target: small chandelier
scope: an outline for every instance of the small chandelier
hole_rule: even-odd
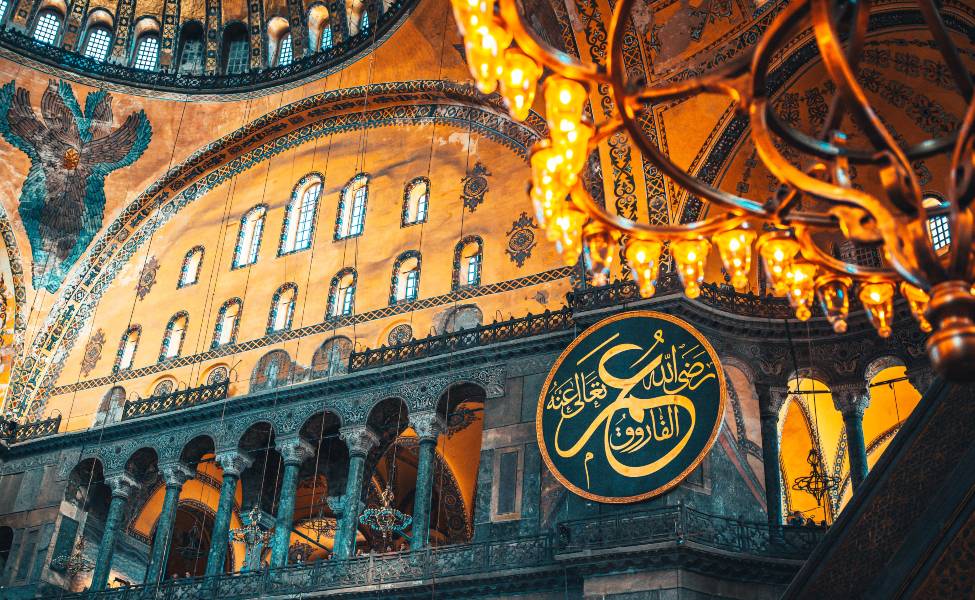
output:
[[[83,534],[76,543],[74,552],[69,554],[62,554],[54,558],[51,564],[54,568],[64,570],[72,580],[81,573],[92,571],[95,564],[84,556],[85,539]]]
[[[825,506],[824,502],[838,486],[839,481],[838,478],[827,475],[822,465],[821,459],[818,453],[815,449],[811,449],[807,457],[807,462],[810,466],[810,473],[809,475],[796,478],[792,487],[793,490],[806,492],[815,498],[818,506]]]
[[[337,530],[337,523],[336,519],[319,515],[300,522],[300,526],[315,532],[318,538],[324,537],[333,538]]]
[[[261,512],[259,506],[255,505],[248,514],[248,522],[237,528],[231,529],[229,536],[231,542],[241,542],[245,544],[248,555],[256,547],[268,544],[272,534],[272,530],[262,528],[259,524],[260,516]]]
[[[464,39],[468,66],[478,89],[487,95],[498,89],[514,120],[528,118],[544,68],[551,71],[542,88],[549,135],[533,148],[531,197],[540,223],[570,266],[582,255],[596,285],[606,284],[615,260],[622,254],[643,297],[652,297],[666,243],[689,298],[698,297],[712,247],[738,290],[747,287],[754,249],[763,261],[776,294],[788,296],[798,320],[808,320],[817,298],[836,333],[846,331],[850,293],[855,293],[881,338],[892,333],[894,299],[899,289],[923,332],[929,332],[928,354],[935,369],[953,381],[975,380],[975,260],[972,256],[975,189],[975,85],[932,0],[916,0],[967,109],[955,134],[904,147],[878,115],[855,75],[871,15],[872,3],[829,0],[790,0],[748,54],[709,73],[651,86],[629,78],[623,60],[625,30],[636,0],[617,1],[610,21],[605,65],[585,63],[544,43],[526,25],[515,0],[451,0],[456,21]],[[726,95],[741,116],[747,116],[758,156],[781,186],[770,199],[750,199],[721,190],[676,165],[641,128],[640,113],[655,105],[704,93]],[[611,135],[626,132],[647,161],[689,193],[726,211],[686,224],[648,225],[609,212],[591,198],[580,180],[590,154]],[[837,91],[826,125],[814,136],[793,128],[776,113],[768,96],[770,63],[810,23],[822,61]],[[925,204],[914,163],[937,156],[947,158],[946,205],[933,208]],[[890,267],[869,267],[838,260],[819,244],[824,233],[879,249]],[[599,123],[586,117],[588,96],[598,88],[606,89],[608,115]],[[948,219],[951,247],[936,249],[928,226],[930,218]],[[872,168],[882,192],[874,193],[853,185],[851,172]],[[848,143],[851,131],[841,129],[845,115],[854,118],[870,145],[858,148]],[[785,157],[796,152],[809,164],[801,170]]]
[[[412,517],[403,513],[392,506],[393,492],[390,482],[380,494],[381,505],[377,508],[366,508],[359,518],[360,523],[367,526],[381,534],[387,548],[393,532],[402,535],[412,522]]]

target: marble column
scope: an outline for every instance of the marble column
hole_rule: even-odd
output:
[[[869,393],[864,384],[860,383],[834,385],[830,388],[835,408],[841,413],[844,422],[847,440],[847,452],[849,460],[850,476],[854,492],[858,489],[867,475],[868,469],[867,454],[862,422],[864,413],[869,405]]]
[[[416,485],[414,496],[411,549],[416,550],[425,548],[429,542],[429,532],[434,473],[434,461],[437,443],[440,433],[446,430],[445,422],[434,410],[415,414],[410,416],[410,423],[417,435],[419,444]]]
[[[115,540],[127,500],[137,485],[135,480],[127,474],[123,473],[105,478],[105,482],[111,489],[111,500],[97,556],[89,591],[100,591],[106,587],[111,568]]]
[[[277,447],[282,456],[284,466],[274,531],[271,546],[271,567],[279,567],[287,564],[291,533],[293,522],[295,500],[300,466],[307,458],[314,455],[314,448],[307,442],[296,436],[281,439],[277,441]]]
[[[767,512],[770,531],[777,533],[783,525],[782,500],[783,494],[780,467],[780,441],[778,428],[779,424],[779,416],[786,397],[786,390],[761,386],[756,386],[759,398],[761,427],[763,467]]]
[[[223,479],[218,502],[217,511],[210,539],[210,545],[205,573],[207,577],[223,574],[229,538],[230,522],[235,498],[236,488],[241,472],[251,464],[252,459],[235,449],[216,453],[216,461],[223,470]]]
[[[194,477],[195,470],[181,462],[174,463],[161,465],[160,469],[165,485],[165,493],[160,515],[155,527],[155,534],[146,576],[146,583],[152,585],[162,580],[171,542],[172,529],[174,524],[180,492],[184,483]]]
[[[379,443],[379,437],[368,427],[363,425],[344,427],[340,429],[340,435],[349,448],[350,459],[347,479],[342,518],[339,522],[333,552],[335,558],[342,559],[350,557],[354,552],[358,520],[361,509],[361,499],[365,461],[370,450]]]
[[[345,510],[345,496],[327,496],[326,501],[336,520],[336,529],[333,535],[333,545],[332,547],[333,555],[337,548],[344,544],[341,538],[341,529],[340,524],[343,522]]]

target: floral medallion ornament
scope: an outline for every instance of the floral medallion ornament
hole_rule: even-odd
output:
[[[524,263],[531,255],[533,249],[537,243],[536,236],[534,230],[539,228],[533,217],[530,217],[526,212],[522,212],[519,218],[513,222],[512,227],[507,233],[508,238],[506,251],[511,261],[515,263],[518,267],[522,267]]]
[[[537,407],[536,432],[541,455],[554,476],[571,491],[587,499],[611,503],[635,502],[657,496],[675,487],[701,464],[713,445],[722,421],[726,399],[726,382],[716,353],[702,334],[683,321],[667,314],[649,311],[632,311],[604,319],[575,339],[556,361],[541,391]]]
[[[157,278],[157,273],[159,269],[160,265],[157,259],[153,256],[148,259],[142,269],[136,289],[136,294],[139,300],[143,300],[150,291],[156,282]]]
[[[488,181],[486,177],[491,175],[487,168],[480,162],[476,162],[472,169],[470,169],[462,181],[463,184],[462,197],[464,205],[470,212],[474,212],[477,208],[484,200],[484,196],[488,189]]]
[[[83,377],[87,377],[94,368],[101,357],[103,348],[105,341],[105,335],[103,329],[97,329],[89,339],[86,345],[81,365],[81,373]]]
[[[413,332],[411,326],[408,324],[404,323],[394,327],[389,333],[387,337],[387,341],[390,346],[408,343],[413,339]]]

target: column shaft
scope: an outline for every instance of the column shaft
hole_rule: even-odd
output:
[[[364,468],[366,457],[363,455],[353,454],[350,459],[345,496],[345,507],[333,549],[334,557],[340,559],[347,558],[352,555],[355,547],[361,491],[363,482]]]
[[[165,566],[165,562],[171,540],[171,536],[177,508],[181,485],[177,486],[166,485],[164,500],[160,515],[156,525],[155,537],[151,551],[146,580],[146,584],[155,584],[161,580]]]
[[[106,587],[111,568],[115,539],[118,527],[121,520],[126,500],[125,496],[113,495],[111,501],[95,565],[90,587],[90,591],[100,591]]]
[[[272,543],[271,567],[279,567],[287,564],[288,552],[294,513],[295,497],[298,480],[299,464],[286,463],[284,468],[275,527]]]
[[[229,538],[230,522],[238,478],[236,474],[228,474],[225,469],[219,498],[217,512],[210,541],[210,545],[205,573],[207,577],[224,573],[224,566]]]
[[[782,502],[782,485],[779,465],[780,445],[778,436],[777,415],[763,413],[761,417],[763,466],[768,520],[770,527],[774,532],[783,525]]]
[[[847,439],[847,449],[849,460],[851,481],[855,492],[860,487],[868,472],[867,456],[862,423],[862,414],[854,410],[843,415]]]
[[[419,443],[419,447],[416,488],[414,498],[411,549],[417,550],[426,547],[429,542],[430,513],[433,483],[433,462],[437,442],[437,438],[422,438]]]

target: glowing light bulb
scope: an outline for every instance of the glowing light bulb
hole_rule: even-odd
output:
[[[485,94],[490,94],[497,88],[498,80],[502,75],[504,70],[504,51],[511,42],[512,37],[508,31],[488,21],[480,24],[470,31],[470,35],[465,36],[465,50],[470,70],[478,90]]]
[[[704,266],[711,244],[706,240],[684,240],[671,243],[671,252],[677,264],[680,278],[684,286],[685,295],[689,298],[697,298],[700,294],[700,285],[704,277]]]
[[[834,331],[838,333],[844,333],[847,329],[847,320],[849,309],[849,289],[853,282],[850,278],[832,275],[822,275],[816,279],[815,285],[820,304],[827,319],[833,327]]]
[[[737,229],[723,232],[713,235],[713,240],[717,248],[725,269],[731,277],[731,285],[741,292],[747,287],[751,269],[752,251],[752,244],[757,236],[755,232],[747,229]]]
[[[578,82],[559,76],[552,76],[546,79],[544,86],[544,93],[547,121],[554,135],[561,135],[568,132],[582,121],[584,107],[587,97],[586,88]]]
[[[800,261],[794,261],[787,274],[790,285],[788,296],[790,303],[795,310],[796,318],[803,322],[811,317],[811,307],[815,294],[815,280],[817,268],[814,264]]]
[[[462,35],[466,37],[468,32],[473,30],[480,25],[488,21],[493,11],[493,0],[489,2],[486,0],[451,0],[451,3],[455,20]]]
[[[641,240],[632,238],[626,242],[625,256],[633,278],[638,287],[641,297],[646,298],[653,296],[656,290],[656,285],[659,268],[659,259],[663,244],[655,240]]]
[[[907,299],[912,314],[917,321],[922,332],[928,333],[932,331],[932,326],[926,317],[926,313],[930,300],[930,296],[923,290],[906,282],[902,282],[900,285],[901,294]]]
[[[562,179],[559,175],[564,158],[561,154],[544,144],[539,144],[533,153],[531,159],[532,178],[533,184],[530,195],[536,210],[536,215],[540,223],[544,227],[550,222],[559,205],[565,198],[568,193],[568,187],[562,183]],[[550,241],[557,239],[559,235],[551,234]]]
[[[894,285],[887,282],[863,284],[858,296],[871,322],[876,329],[879,336],[884,338],[889,337],[892,331]]]
[[[591,275],[593,284],[597,286],[603,286],[608,284],[612,265],[615,259],[616,241],[611,232],[599,223],[591,222],[584,227],[583,234],[585,245],[584,250],[588,269]]]
[[[536,92],[537,80],[541,76],[542,70],[533,59],[518,50],[511,48],[504,53],[504,65],[503,74],[500,80],[500,90],[511,115],[515,120],[524,121],[528,116],[533,104]]]
[[[581,248],[581,236],[582,228],[587,218],[583,212],[574,207],[571,203],[563,202],[563,205],[552,220],[552,228],[558,233],[557,248],[562,255],[563,261],[569,266],[574,266],[578,261]]]
[[[790,267],[794,258],[800,249],[799,245],[796,241],[789,238],[783,237],[781,233],[769,233],[762,236],[759,240],[757,246],[772,284],[774,293],[782,296],[789,292],[789,279]]]

